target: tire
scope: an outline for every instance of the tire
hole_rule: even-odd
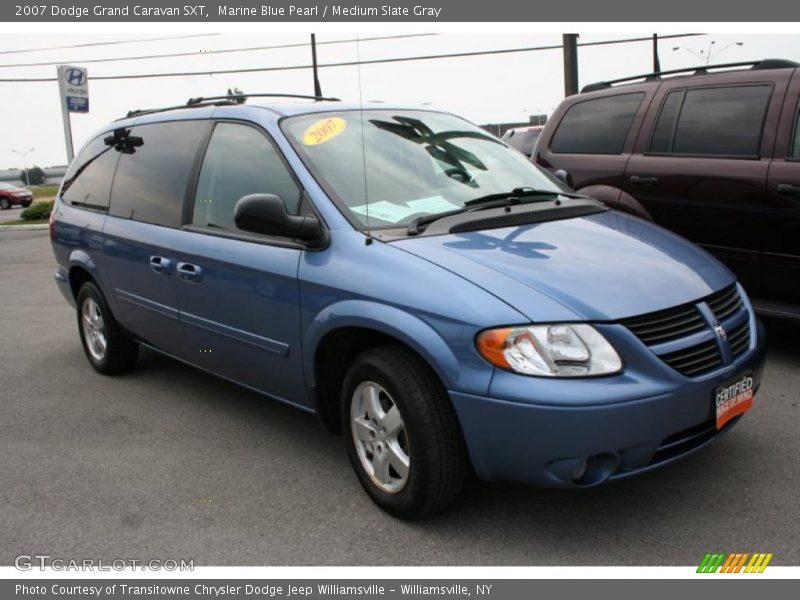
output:
[[[10,202],[5,198],[0,198],[0,209],[5,210],[9,209],[10,207]]]
[[[468,458],[459,423],[443,385],[425,362],[412,352],[400,346],[383,346],[363,352],[353,362],[344,380],[342,391],[342,428],[350,461],[362,486],[375,503],[393,516],[404,519],[417,518],[432,514],[449,506],[459,496],[470,470]],[[374,407],[375,398],[380,404],[380,408]],[[408,468],[404,475],[403,464]]]
[[[85,353],[92,367],[101,374],[112,375],[124,373],[134,368],[138,355],[138,344],[125,335],[114,318],[102,293],[94,282],[88,281],[82,285],[77,297],[77,316],[80,338]]]

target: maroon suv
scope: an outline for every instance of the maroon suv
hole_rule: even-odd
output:
[[[610,205],[650,219],[699,244],[727,264],[757,300],[756,305],[763,311],[800,316],[800,129],[798,124],[800,89],[800,63],[773,59],[752,63],[741,63],[658,73],[589,85],[579,94],[566,98],[548,121],[537,144],[534,161],[569,181],[573,187]]]
[[[33,200],[33,195],[29,190],[12,185],[4,182],[0,182],[0,208],[5,210],[9,208],[13,205],[20,205],[23,207],[29,207]]]

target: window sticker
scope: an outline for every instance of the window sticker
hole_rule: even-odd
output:
[[[307,128],[303,134],[302,139],[303,144],[307,146],[313,146],[328,142],[340,134],[346,129],[347,123],[345,120],[339,117],[331,117],[316,122]]]
[[[350,207],[352,211],[369,217],[379,219],[391,223],[397,223],[411,215],[419,211],[406,205],[385,201],[381,201],[354,207]]]
[[[448,212],[459,208],[459,206],[450,202],[441,196],[437,196],[439,195],[413,200],[407,203],[409,207],[413,208],[415,212],[421,212],[433,214]]]
[[[408,201],[406,205],[385,201],[376,202],[350,208],[353,212],[391,223],[397,223],[413,215],[422,213],[429,214],[443,213],[454,210],[460,207],[439,196],[434,196]]]

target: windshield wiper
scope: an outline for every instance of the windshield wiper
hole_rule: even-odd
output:
[[[562,196],[575,199],[586,198],[586,196],[550,190],[543,190],[527,187],[519,187],[507,192],[490,194],[466,201],[463,208],[436,214],[416,218],[409,223],[407,229],[407,235],[416,235],[420,233],[420,228],[438,220],[451,216],[464,213],[523,203],[534,202],[536,197],[543,200],[558,196]]]
[[[507,192],[503,192],[490,194],[469,200],[464,203],[464,206],[471,207],[501,200],[507,200],[511,201],[534,197],[543,197],[562,196],[570,198],[585,198],[585,196],[554,190],[545,190],[528,187],[519,187]]]

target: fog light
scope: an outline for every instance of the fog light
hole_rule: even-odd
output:
[[[586,473],[588,466],[587,459],[580,459],[576,464],[572,471],[571,478],[574,481],[580,480]]]

